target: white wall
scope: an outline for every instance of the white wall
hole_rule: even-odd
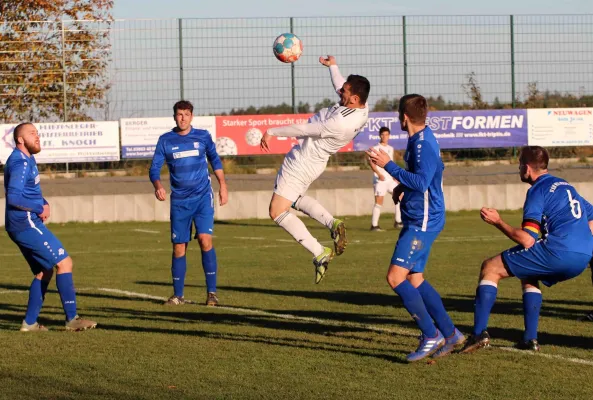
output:
[[[143,221],[169,221],[169,201],[158,202],[152,194],[132,194],[130,195],[104,195],[82,196],[48,197],[47,199],[51,206],[51,222],[60,223],[73,221],[88,222]],[[444,193],[447,210],[453,211],[466,210],[475,210],[485,206],[493,207],[501,210],[522,208],[528,184],[516,183],[518,184],[444,186]],[[351,216],[370,215],[374,200],[372,188],[357,188],[355,189],[325,189],[309,190],[308,195],[317,198],[333,214],[341,216]],[[222,220],[255,218],[260,219],[268,218],[268,206],[272,191],[238,192],[229,192],[229,203],[221,208],[216,200],[216,218]],[[593,183],[575,183],[575,187],[584,198],[593,199]],[[4,225],[5,198],[0,198],[0,226]]]

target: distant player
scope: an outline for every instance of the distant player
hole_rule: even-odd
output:
[[[155,190],[157,200],[166,201],[166,191],[160,181],[160,173],[162,166],[166,163],[170,174],[171,196],[170,216],[171,230],[171,240],[173,244],[172,267],[171,266],[174,294],[164,304],[169,305],[177,305],[184,304],[184,285],[186,273],[186,251],[191,238],[194,224],[197,238],[201,248],[203,269],[205,274],[207,293],[206,306],[218,306],[218,298],[216,293],[217,271],[217,260],[212,241],[214,225],[214,199],[208,167],[209,162],[219,183],[219,199],[221,207],[227,203],[228,193],[221,161],[216,151],[215,145],[209,132],[205,130],[192,128],[191,124],[193,117],[193,105],[187,101],[179,101],[173,106],[176,128],[160,136],[158,140],[150,169],[149,176]]]
[[[544,148],[537,146],[527,146],[522,149],[519,159],[520,180],[531,185],[527,193],[523,211],[523,222],[521,228],[515,228],[505,223],[494,208],[482,208],[480,214],[483,220],[497,228],[518,245],[482,262],[476,295],[473,333],[468,339],[461,353],[470,353],[489,345],[490,337],[487,331],[489,316],[497,295],[497,287],[500,280],[512,277],[520,278],[523,289],[523,304],[525,328],[523,339],[516,344],[517,349],[537,351],[540,349],[537,339],[538,322],[542,300],[542,296],[539,286],[540,280],[546,287],[576,277],[586,269],[593,251],[593,239],[588,222],[587,209],[591,209],[591,205],[579,195],[575,188],[562,179],[548,174],[548,153]]]
[[[446,355],[464,342],[465,337],[454,325],[446,311],[439,294],[423,276],[432,244],[445,226],[445,207],[442,186],[444,165],[441,159],[439,146],[432,131],[425,123],[429,107],[425,98],[414,93],[401,98],[399,105],[399,117],[401,129],[409,134],[407,147],[404,158],[406,169],[401,168],[391,160],[388,154],[381,150],[377,151],[371,148],[367,152],[372,162],[383,168],[394,178],[399,181],[403,194],[401,208],[403,224],[391,261],[387,276],[388,285],[401,297],[404,306],[418,325],[422,333],[417,350],[407,355],[408,362],[417,361],[432,355],[439,357]],[[400,197],[394,195],[394,202]]]
[[[27,311],[20,330],[27,332],[47,331],[47,328],[37,322],[38,316],[42,307],[47,289],[53,275],[53,267],[57,269],[56,284],[66,317],[65,328],[70,331],[78,331],[95,328],[96,322],[80,318],[77,313],[76,295],[72,276],[73,262],[61,243],[43,223],[50,217],[50,206],[43,197],[40,185],[40,177],[34,156],[41,151],[39,136],[36,127],[30,123],[23,123],[16,126],[13,134],[16,147],[6,162],[4,169],[4,186],[6,194],[5,228],[10,238],[19,248],[35,276],[30,287]]]
[[[360,75],[350,75],[346,81],[340,73],[334,57],[329,55],[327,58],[320,57],[319,62],[328,67],[334,88],[340,97],[340,101],[331,107],[321,110],[306,123],[269,129],[261,139],[261,148],[266,151],[271,137],[294,137],[299,139],[299,144],[293,147],[286,156],[277,176],[273,194],[269,208],[270,217],[313,255],[313,262],[316,272],[315,283],[319,283],[325,275],[329,263],[334,255],[334,250],[323,246],[314,238],[300,219],[289,211],[291,207],[303,212],[328,228],[334,241],[335,254],[341,255],[345,248],[347,242],[344,222],[333,217],[317,200],[305,195],[308,188],[324,171],[330,156],[336,153],[359,133],[368,120],[368,110],[366,103],[370,90],[370,82]]]
[[[382,231],[379,225],[379,220],[385,195],[388,193],[393,195],[394,190],[398,184],[384,169],[371,162],[369,163],[374,173],[373,180],[374,187],[375,203],[372,212],[371,231]],[[381,127],[379,131],[380,139],[380,143],[372,148],[377,151],[382,150],[393,160],[394,152],[393,147],[388,144],[390,133],[389,127]],[[395,216],[394,227],[399,228],[403,227],[401,218],[400,203],[396,201],[395,208]]]

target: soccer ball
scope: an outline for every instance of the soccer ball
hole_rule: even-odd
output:
[[[275,57],[280,61],[286,63],[291,63],[297,61],[300,57],[303,51],[303,45],[301,40],[295,35],[291,33],[284,33],[279,36],[275,39],[273,49]]]
[[[238,151],[236,143],[230,138],[226,137],[218,137],[216,140],[216,150],[218,154],[223,156],[230,155],[237,155]]]
[[[263,134],[260,129],[255,128],[251,128],[246,132],[245,137],[246,141],[249,146],[255,146],[259,145],[263,136]]]

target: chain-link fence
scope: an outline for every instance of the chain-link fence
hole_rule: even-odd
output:
[[[318,65],[317,57],[327,54],[335,55],[344,74],[357,73],[368,77],[372,85],[370,107],[388,104],[406,93],[417,92],[434,98],[434,108],[473,103],[476,87],[485,106],[513,107],[535,93],[556,92],[576,98],[593,95],[593,15],[564,16],[414,16],[302,18],[131,20],[0,23],[0,82],[3,112],[2,119],[15,119],[15,102],[24,110],[31,109],[31,116],[51,120],[92,118],[98,120],[172,115],[172,103],[182,98],[193,101],[199,114],[219,114],[244,111],[255,112],[263,106],[286,104],[278,110],[313,110],[316,104],[332,96],[327,71]],[[274,37],[285,32],[294,32],[304,41],[304,55],[294,64],[281,64],[271,55]]]

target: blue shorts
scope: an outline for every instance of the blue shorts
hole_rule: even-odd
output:
[[[33,224],[35,225],[20,232],[7,232],[12,241],[16,243],[29,265],[31,270],[35,275],[45,270],[49,270],[69,256],[62,244],[53,233],[42,224]]]
[[[424,271],[430,252],[433,243],[440,232],[424,232],[419,229],[411,227],[404,227],[400,233],[391,261],[391,265],[396,265],[407,269],[413,273],[420,273]]]
[[[560,282],[573,278],[579,275],[586,269],[588,264],[591,259],[591,255],[567,251],[558,252],[548,248],[544,241],[539,240],[531,248],[525,249],[521,246],[517,246],[507,250],[501,254],[502,260],[505,267],[510,274],[520,279],[533,279],[538,280],[548,287]]]
[[[172,243],[187,243],[191,241],[193,224],[196,228],[196,238],[198,234],[213,234],[214,222],[214,201],[212,191],[208,191],[203,195],[181,200],[172,200],[170,213],[171,231],[171,239]]]

